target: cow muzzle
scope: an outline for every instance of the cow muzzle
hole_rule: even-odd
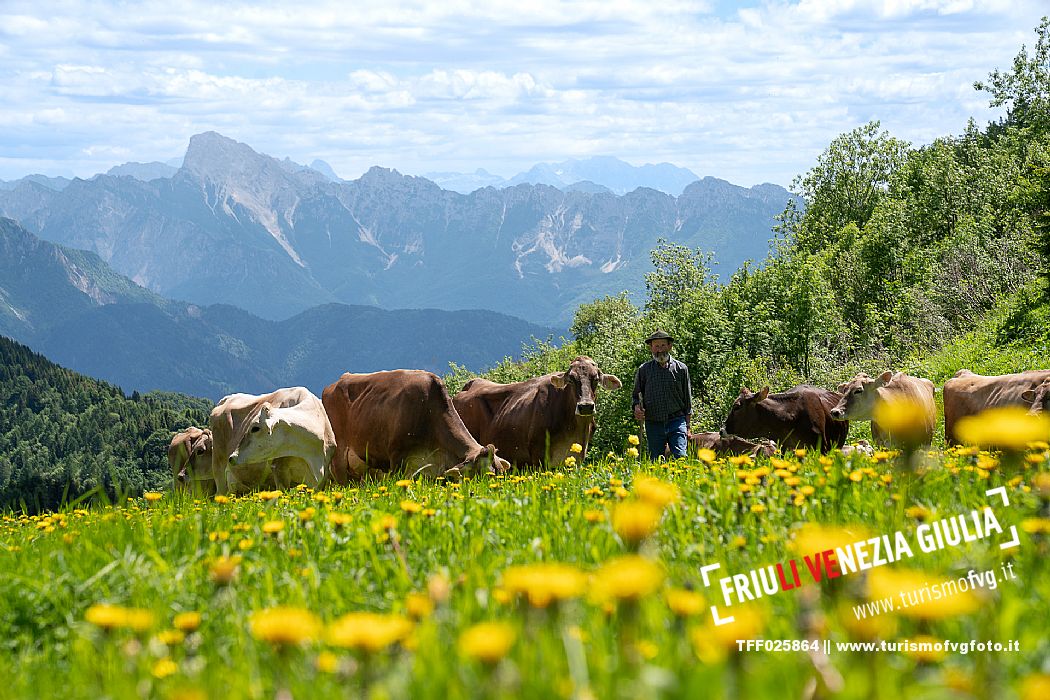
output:
[[[840,421],[845,419],[845,410],[840,408],[835,408],[830,410],[830,416],[835,420],[840,420]]]
[[[229,465],[236,465],[239,459],[239,455],[236,451],[229,456],[228,461]]]
[[[594,414],[595,410],[595,403],[578,403],[576,407],[576,414],[584,416],[590,416]]]

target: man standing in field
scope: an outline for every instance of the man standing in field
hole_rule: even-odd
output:
[[[688,431],[691,420],[691,384],[688,369],[685,364],[669,356],[674,339],[664,331],[657,330],[645,340],[653,357],[639,367],[636,373],[632,398],[635,419],[645,424],[646,441],[650,459],[656,460],[664,454],[665,446],[669,446],[672,455],[676,457],[686,456]]]

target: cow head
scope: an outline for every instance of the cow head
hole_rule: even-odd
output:
[[[211,430],[205,430],[194,433],[185,443],[186,457],[185,462],[173,464],[175,485],[181,489],[208,490],[209,486],[214,486],[213,472],[211,467],[212,435]]]
[[[879,398],[878,390],[891,381],[894,375],[893,371],[887,371],[874,378],[870,377],[865,373],[858,374],[850,381],[840,384],[837,389],[842,396],[838,404],[830,410],[830,416],[836,420],[872,420],[874,416],[874,410]]]
[[[1023,401],[1030,406],[1029,411],[1030,415],[1037,415],[1046,412],[1050,412],[1050,379],[1047,379],[1035,388],[1024,391],[1021,395]]]
[[[737,398],[732,405],[724,426],[719,432],[724,435],[738,435],[746,432],[744,426],[754,420],[760,412],[759,404],[769,396],[769,387],[765,386],[759,392],[752,392],[745,386],[741,388]]]
[[[561,389],[568,387],[574,392],[575,400],[575,415],[582,417],[588,417],[593,416],[595,409],[595,398],[598,385],[610,390],[619,389],[623,384],[615,375],[602,373],[593,359],[587,356],[578,356],[570,365],[569,369],[562,373],[553,375],[550,380],[552,385],[556,388]]]
[[[508,461],[496,455],[497,450],[494,445],[489,444],[468,455],[466,459],[443,472],[439,473],[433,464],[424,465],[413,474],[413,478],[417,478],[422,474],[427,474],[434,477],[442,476],[451,481],[457,481],[463,477],[472,477],[481,474],[493,475],[506,473],[512,466]]]
[[[242,433],[235,449],[230,455],[228,460],[230,465],[249,464],[265,460],[261,453],[268,449],[268,437],[272,435],[276,420],[273,416],[273,409],[269,403],[263,402],[257,412],[246,420],[242,428]]]

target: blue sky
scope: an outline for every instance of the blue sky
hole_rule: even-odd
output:
[[[172,0],[137,2],[2,0],[0,9],[0,180],[34,173],[85,177],[126,161],[168,160],[184,153],[190,135],[212,129],[271,155],[306,163],[321,157],[346,179],[376,164],[413,174],[482,168],[508,177],[538,162],[611,154],[635,164],[666,161],[743,185],[771,182],[785,185],[809,168],[833,137],[875,118],[893,135],[918,145],[962,130],[971,116],[981,125],[998,116],[971,84],[996,68],[1007,68],[1022,44],[1034,45],[1034,29],[1050,5],[1044,0],[814,0],[751,3],[631,0],[475,2],[225,2]]]

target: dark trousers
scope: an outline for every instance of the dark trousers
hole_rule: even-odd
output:
[[[651,460],[655,461],[664,455],[665,446],[669,446],[673,457],[682,457],[686,455],[687,447],[687,425],[685,415],[665,421],[645,421],[646,441],[648,452]]]

